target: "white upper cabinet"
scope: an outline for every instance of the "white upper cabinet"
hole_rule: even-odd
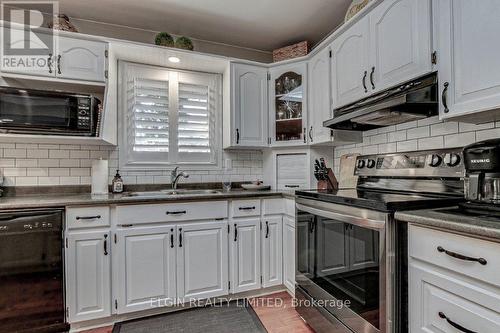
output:
[[[384,0],[369,13],[337,37],[332,44],[332,95],[334,108],[340,107],[432,71],[431,30],[431,0]]]
[[[483,119],[477,112],[499,109],[500,105],[500,58],[498,54],[500,50],[500,46],[497,42],[500,29],[500,2],[496,0],[440,0],[436,2],[437,52],[437,63],[439,78],[441,103],[440,104],[440,118],[449,118],[474,114],[473,118],[460,120],[475,122],[490,121],[494,118],[490,116]]]
[[[276,146],[286,146],[303,145],[307,144],[307,62],[298,62],[290,64],[274,67],[270,69],[269,99],[269,118],[271,145]]]
[[[236,293],[260,288],[261,284],[260,280],[261,276],[261,248],[260,225],[260,218],[244,218],[240,219],[234,219],[231,223],[230,245],[231,275],[232,286],[231,287],[231,292]]]
[[[177,272],[177,297],[189,299],[201,299],[220,296],[228,294],[228,241],[227,222],[214,222],[201,222],[182,225],[178,225]]]
[[[65,36],[55,36],[55,44],[52,53],[47,50],[46,61],[37,63],[44,65],[42,67],[36,68],[24,66],[6,67],[2,68],[3,73],[21,74],[36,77],[46,77],[79,81],[106,82],[106,72],[107,65],[106,57],[107,43],[103,42]],[[10,37],[12,47],[20,47],[24,45],[26,39],[24,30],[17,28],[6,28],[6,32]],[[37,47],[41,49],[46,49],[47,45],[51,45],[53,36],[48,34],[38,33],[30,38],[31,47]]]
[[[368,75],[369,61],[369,18],[363,18],[342,34],[332,43],[332,57],[331,68],[332,90],[332,96],[335,107],[339,107],[355,101],[367,95],[369,91],[368,89],[369,81]]]
[[[268,144],[268,105],[267,68],[263,67],[244,64],[233,63],[231,66],[231,121],[232,127],[231,132],[231,147],[266,147]]]
[[[105,82],[105,72],[106,44],[102,42],[91,41],[64,37],[59,37],[59,51],[55,60],[56,64],[55,69],[58,77],[62,78],[79,80]]]
[[[369,91],[379,91],[428,73],[432,70],[431,53],[431,5],[430,0],[386,0],[376,7],[370,15],[370,46]]]
[[[111,298],[110,239],[110,234],[106,231],[94,231],[92,232],[76,232],[68,234],[68,247],[66,251],[66,263],[67,305],[69,309],[69,316],[68,320],[70,323],[107,317],[111,315]]]
[[[309,118],[308,139],[310,144],[318,144],[331,142],[331,133],[330,129],[323,127],[323,122],[331,118],[331,98],[330,75],[330,49],[326,48],[315,55],[310,59],[308,66],[309,76],[309,85],[308,89],[309,93]]]
[[[175,257],[177,245],[174,240],[175,226],[162,226],[160,227],[143,227],[122,229],[117,232],[117,251],[116,255],[118,283],[116,290],[117,296],[118,313],[124,313],[150,309],[154,299],[160,299],[164,302],[174,302],[176,295]]]

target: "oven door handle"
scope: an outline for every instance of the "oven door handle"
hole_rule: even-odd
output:
[[[298,210],[304,211],[314,215],[320,216],[350,224],[365,228],[376,230],[381,230],[385,229],[386,224],[385,220],[375,220],[362,217],[356,216],[319,209],[307,206],[297,203],[296,206]]]

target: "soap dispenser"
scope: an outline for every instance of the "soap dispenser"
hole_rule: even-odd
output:
[[[123,181],[120,174],[119,175],[119,170],[116,170],[116,174],[113,179],[112,184],[112,192],[115,193],[122,193],[123,191]]]

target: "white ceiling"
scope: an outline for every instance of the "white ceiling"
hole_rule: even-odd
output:
[[[341,23],[351,0],[188,0],[60,0],[60,12],[72,17],[97,21],[156,31],[166,31],[175,35],[184,35],[199,39],[269,51],[302,40],[307,40],[314,44]]]

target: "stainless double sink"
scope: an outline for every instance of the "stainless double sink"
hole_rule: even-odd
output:
[[[218,190],[199,190],[179,189],[176,190],[166,190],[156,191],[134,192],[129,192],[124,194],[124,196],[129,197],[164,197],[168,196],[197,195],[218,194],[222,192]]]

